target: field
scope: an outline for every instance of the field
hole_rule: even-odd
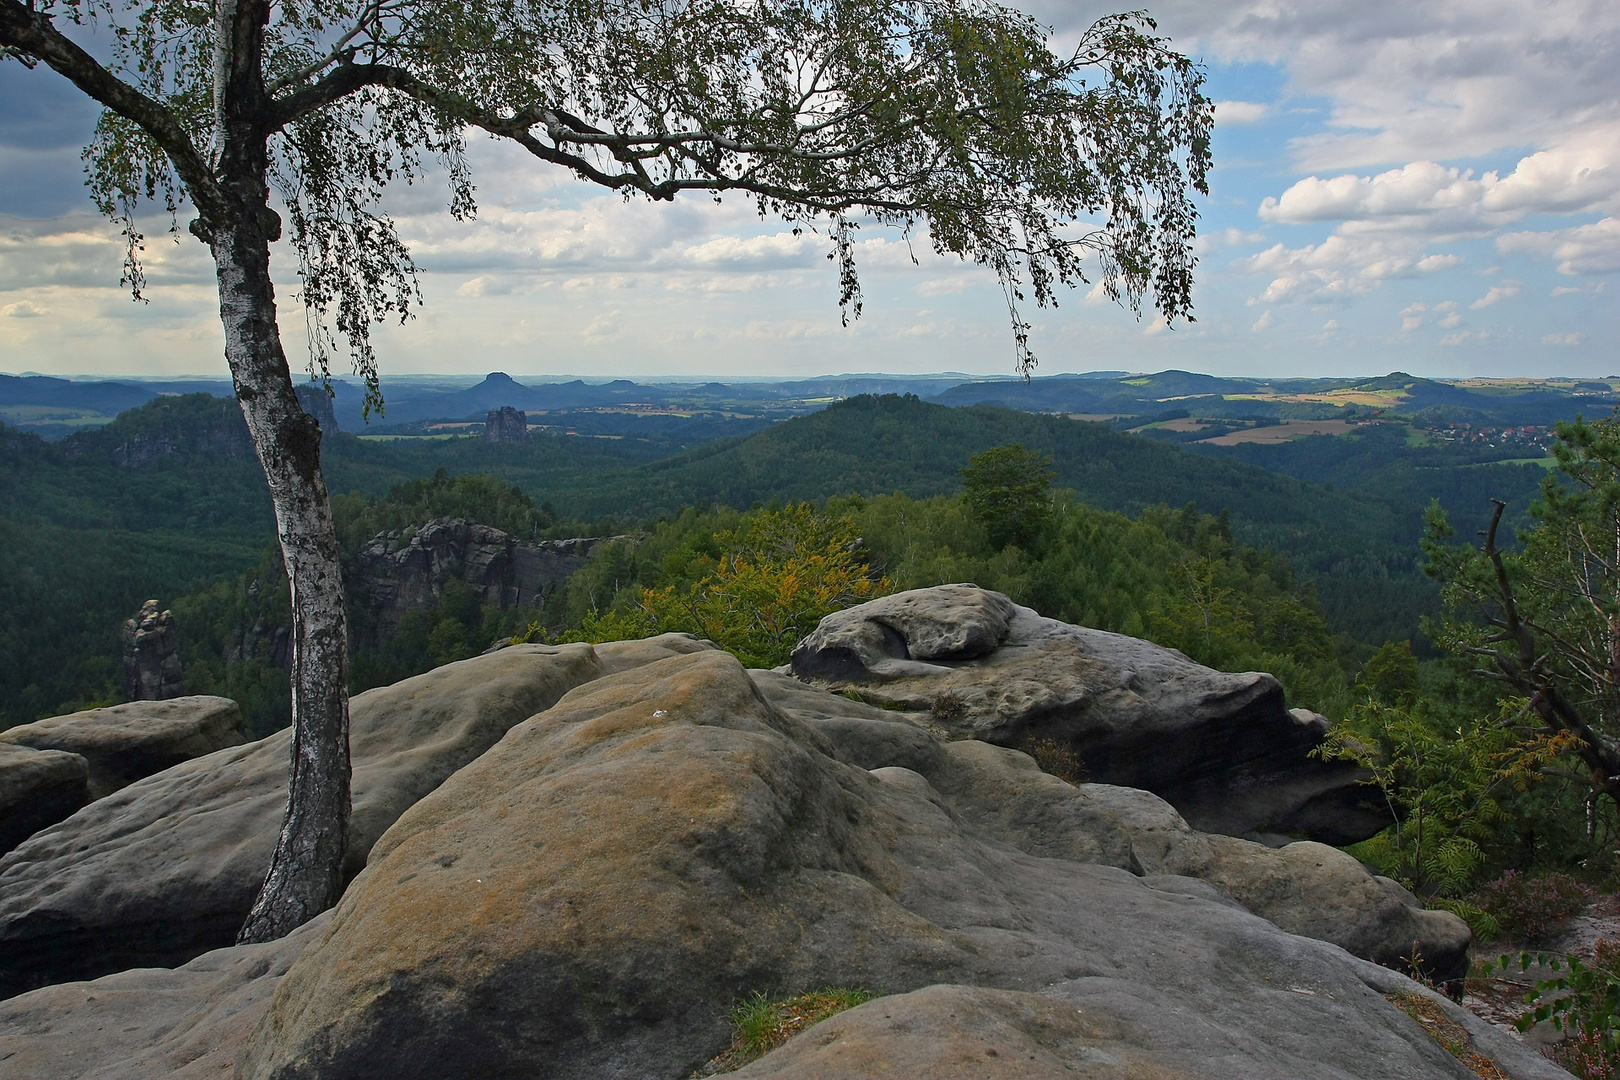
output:
[[[1295,421],[1232,432],[1203,441],[1216,445],[1228,446],[1243,443],[1281,443],[1297,438],[1314,435],[1338,436],[1346,434],[1355,429],[1356,425],[1346,420],[1317,420],[1313,421]],[[1193,426],[1172,430],[1199,430],[1199,425],[1192,421],[1177,421],[1172,423],[1189,424]]]

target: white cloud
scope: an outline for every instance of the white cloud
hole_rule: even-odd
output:
[[[1472,341],[1485,341],[1491,336],[1487,331],[1463,331],[1443,336],[1439,341],[1439,345],[1443,347],[1456,347]]]
[[[1589,139],[1577,147],[1562,147],[1524,157],[1506,177],[1490,171],[1476,178],[1471,171],[1423,160],[1370,176],[1347,174],[1324,179],[1313,175],[1296,182],[1279,196],[1264,198],[1258,212],[1263,221],[1292,224],[1321,221],[1343,221],[1358,229],[1419,229],[1438,236],[1482,235],[1534,213],[1575,214],[1620,207],[1620,139],[1611,138]]]
[[[1583,334],[1578,332],[1551,333],[1543,336],[1541,340],[1544,345],[1555,346],[1577,346],[1582,342]]]
[[[1222,230],[1201,232],[1192,243],[1195,254],[1202,255],[1211,253],[1224,247],[1245,246],[1263,242],[1265,238],[1264,232],[1246,231],[1233,226]]]
[[[1289,80],[1284,95],[1328,102],[1327,129],[1298,139],[1294,147],[1304,169],[1339,169],[1429,159],[1475,158],[1510,146],[1557,147],[1620,116],[1620,66],[1613,63],[1620,30],[1620,5],[1602,0],[1436,0],[1358,0],[1354,2],[1279,3],[1275,0],[1160,0],[1151,8],[1163,31],[1183,50],[1224,63],[1262,63],[1282,66]],[[1117,7],[1103,0],[1034,0],[1027,8],[1072,39],[1097,17]]]
[[[1554,298],[1560,297],[1573,294],[1580,294],[1586,291],[1578,287],[1566,286],[1557,286],[1552,289],[1549,295]]]
[[[1271,106],[1264,103],[1233,100],[1215,102],[1216,119],[1217,125],[1236,126],[1255,124],[1267,118],[1271,112]]]
[[[31,318],[43,316],[49,314],[49,309],[35,304],[28,300],[23,300],[0,307],[0,317],[21,318]]]
[[[1471,310],[1479,310],[1490,307],[1502,301],[1516,297],[1522,292],[1522,286],[1518,281],[1508,280],[1490,288],[1486,294],[1470,305]]]
[[[1262,332],[1269,328],[1273,325],[1273,317],[1271,309],[1267,309],[1251,326],[1251,331],[1257,333]]]
[[[1620,218],[1608,217],[1594,223],[1560,230],[1515,232],[1498,237],[1497,248],[1506,254],[1523,253],[1558,260],[1558,272],[1569,275],[1606,274],[1620,272]]]
[[[1234,262],[1233,266],[1248,273],[1267,273],[1275,276],[1262,294],[1251,299],[1251,303],[1269,303],[1290,300],[1341,300],[1375,291],[1386,278],[1423,275],[1453,264],[1448,259],[1423,256],[1417,242],[1405,237],[1353,237],[1335,233],[1321,243],[1292,249],[1280,243],[1266,250]]]

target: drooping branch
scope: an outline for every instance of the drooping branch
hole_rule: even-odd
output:
[[[167,154],[193,202],[205,215],[212,211],[222,211],[228,199],[217,184],[205,157],[196,147],[177,116],[167,108],[114,75],[80,47],[56,29],[49,14],[16,0],[0,0],[0,47],[43,62],[75,84],[82,91],[114,113],[138,125]]]

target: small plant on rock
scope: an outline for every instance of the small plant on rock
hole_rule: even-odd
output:
[[[710,1076],[736,1070],[776,1048],[798,1033],[831,1016],[872,1000],[876,995],[863,989],[823,988],[790,998],[774,1000],[762,992],[756,992],[734,1005],[729,1016],[733,1029],[733,1043],[727,1051],[713,1060],[697,1075]]]
[[[1041,738],[1027,741],[1019,748],[1031,756],[1042,771],[1055,776],[1072,784],[1077,784],[1083,781],[1085,773],[1084,763],[1069,745],[1052,738]]]

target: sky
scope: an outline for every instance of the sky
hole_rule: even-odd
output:
[[[1193,323],[1139,317],[1087,289],[1061,294],[1058,308],[1026,311],[1039,373],[1182,370],[1257,377],[1377,375],[1396,370],[1437,378],[1620,375],[1620,5],[1610,0],[1163,0],[1149,9],[1177,48],[1205,64],[1217,118],[1211,194],[1202,201]],[[760,220],[748,204],[693,197],[656,205],[601,192],[504,144],[469,140],[479,217],[463,224],[446,213],[446,189],[430,183],[395,191],[388,204],[420,267],[424,303],[408,323],[377,332],[382,377],[420,373],[745,378],[862,372],[1011,374],[1016,356],[995,275],[879,230],[863,230],[856,254],[866,299],[863,318],[843,327],[827,239]],[[118,229],[93,212],[78,156],[95,123],[96,109],[55,73],[0,59],[0,372],[106,376],[225,375],[216,292],[206,249],[186,233],[171,241],[162,218],[147,222],[147,302],[135,304],[119,282],[123,254]],[[294,260],[283,242],[274,253],[282,331],[295,371],[308,356]],[[1023,0],[1062,48],[1113,5]]]

